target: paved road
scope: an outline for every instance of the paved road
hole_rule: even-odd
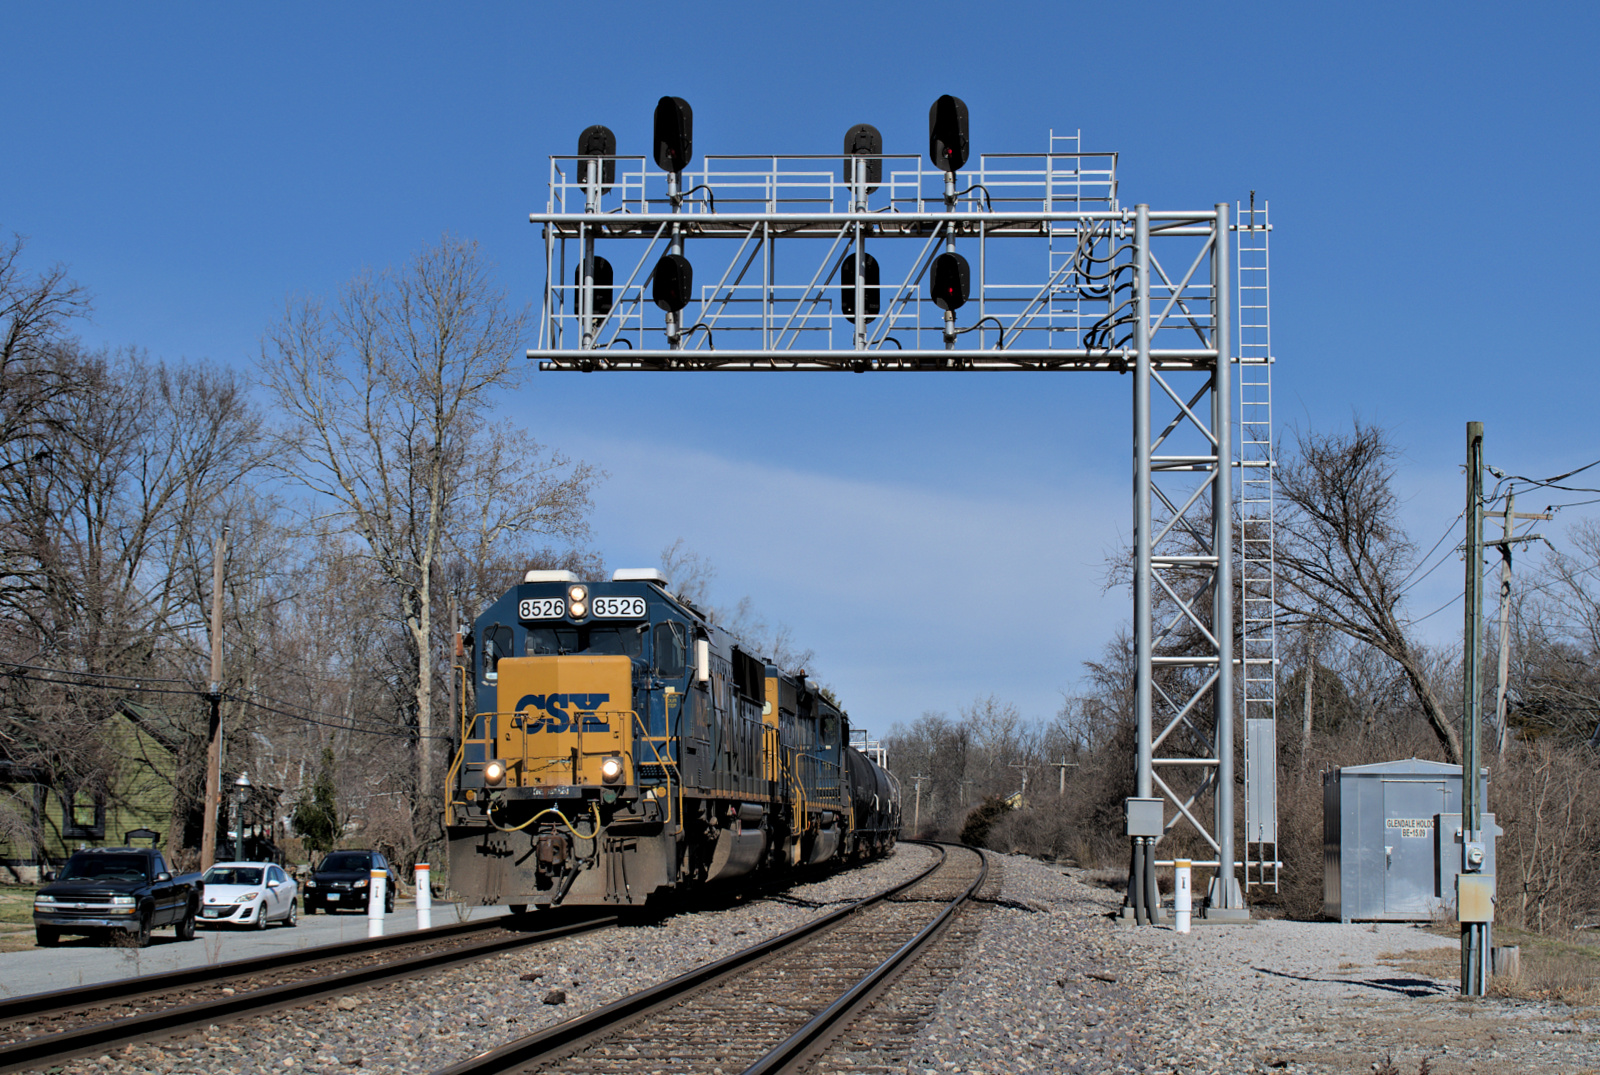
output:
[[[10,997],[238,959],[348,940],[364,939],[369,933],[365,914],[301,915],[295,928],[274,925],[265,931],[202,925],[194,942],[176,942],[171,929],[156,930],[148,949],[104,947],[92,941],[74,938],[64,940],[59,948],[0,953],[0,996]],[[390,933],[415,929],[417,916],[412,901],[402,900],[384,923]],[[433,925],[441,926],[459,921],[453,905],[435,902],[432,913]],[[474,919],[505,914],[504,907],[479,907],[468,910],[467,917]]]

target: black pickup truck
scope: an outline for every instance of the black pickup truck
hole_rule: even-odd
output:
[[[203,886],[202,874],[172,875],[159,851],[147,848],[106,848],[75,852],[57,876],[46,874],[47,884],[36,892],[33,915],[39,947],[55,946],[64,933],[108,938],[117,933],[127,934],[140,948],[148,945],[152,928],[175,926],[178,941],[193,940]]]

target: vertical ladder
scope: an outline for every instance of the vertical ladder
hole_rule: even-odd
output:
[[[1266,201],[1258,209],[1252,191],[1249,206],[1238,206],[1236,236],[1238,295],[1237,331],[1240,533],[1241,672],[1245,744],[1246,833],[1244,850],[1246,886],[1278,887],[1276,787],[1276,679],[1278,663],[1275,632],[1274,476],[1271,378],[1269,221]]]
[[[1045,212],[1070,212],[1082,208],[1082,161],[1077,155],[1081,152],[1081,128],[1071,134],[1058,135],[1052,127],[1049,132],[1049,151],[1045,159],[1045,198],[1043,208]],[[1078,327],[1079,304],[1063,297],[1068,289],[1059,285],[1049,299],[1046,314],[1047,325],[1052,329]],[[1050,278],[1054,277],[1076,253],[1076,243],[1065,243],[1052,226],[1049,233],[1047,270]],[[1053,342],[1056,334],[1053,330],[1048,336]]]

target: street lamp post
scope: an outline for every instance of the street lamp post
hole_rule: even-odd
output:
[[[247,773],[241,773],[234,783],[234,800],[236,808],[234,855],[235,861],[243,861],[243,849],[244,807],[250,795],[252,786]]]

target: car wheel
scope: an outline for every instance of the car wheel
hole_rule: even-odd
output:
[[[385,904],[385,913],[393,915],[395,907],[395,896],[392,889],[386,893]]]
[[[40,926],[36,928],[36,942],[39,947],[57,947],[60,942],[61,931],[57,928]]]
[[[295,901],[290,900],[287,916],[284,920],[284,924],[289,927],[295,927],[297,924],[297,905]]]
[[[257,912],[254,926],[257,931],[264,931],[269,926],[268,917],[268,908],[265,900],[263,900]]]
[[[196,918],[194,910],[191,906],[186,911],[176,927],[176,938],[181,942],[194,940],[196,933]]]
[[[139,925],[135,932],[131,935],[134,947],[145,948],[151,944],[151,912],[147,910],[141,914]]]

